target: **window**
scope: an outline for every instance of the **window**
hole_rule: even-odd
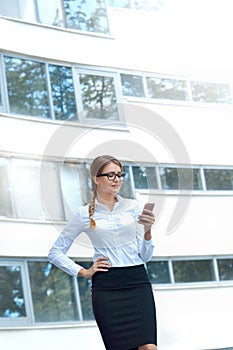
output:
[[[158,187],[157,183],[156,172],[155,167],[151,167],[147,166],[143,167],[143,166],[134,166],[132,167],[134,179],[134,184],[136,189],[157,189]]]
[[[126,174],[122,183],[121,189],[119,194],[123,196],[125,198],[133,198],[133,194],[132,183],[130,175],[130,171],[129,166],[125,166],[127,165],[123,166],[123,172]]]
[[[2,67],[1,62],[2,64],[1,59],[2,57],[0,53],[0,111],[3,106],[2,93],[2,80],[3,82],[2,75]]]
[[[204,169],[204,170],[206,185],[207,190],[223,190],[221,191],[233,190],[233,170],[231,169]]]
[[[123,8],[130,8],[138,10],[145,10],[149,11],[158,10],[161,6],[163,3],[163,1],[161,0],[108,0],[109,5],[111,6]]]
[[[75,0],[77,1],[69,0],[63,0],[65,16],[66,27],[69,28],[91,32],[95,32],[107,34],[109,33],[108,21],[107,16],[105,0],[95,0],[89,1]]]
[[[131,8],[131,0],[108,0],[108,3],[110,6],[124,8]]]
[[[8,260],[0,259],[0,322],[2,326],[17,325],[34,325],[38,323],[76,322],[94,320],[91,298],[91,290],[92,280],[79,277],[72,277],[59,269],[44,259],[20,259],[20,261],[15,259]],[[203,286],[204,282],[213,282],[218,286],[220,282],[229,281],[231,284],[233,280],[233,256],[228,257],[212,257],[198,258],[186,257],[185,259],[171,258],[156,259],[147,263],[146,264],[149,279],[151,283],[167,288],[173,285],[182,283],[195,284],[200,282],[199,286]],[[86,268],[90,268],[92,261],[77,261],[80,265]],[[215,260],[218,264],[213,264]],[[219,280],[216,278],[219,274]]]
[[[85,119],[102,119],[117,120],[119,119],[117,102],[117,98],[115,88],[114,76],[102,75],[89,74],[83,73],[79,73],[79,79],[80,91],[82,103],[82,109],[80,113],[81,117]]]
[[[143,83],[142,76],[133,75],[127,74],[121,74],[121,78],[122,90],[123,95],[126,96],[145,97]]]
[[[8,217],[12,217],[13,215],[12,205],[10,193],[11,193],[10,185],[9,181],[8,162],[5,158],[0,158],[0,199],[1,197],[0,204],[0,216]]]
[[[23,159],[0,158],[0,194],[1,198],[0,205],[0,216],[5,217],[23,219],[31,219],[43,221],[48,220],[62,221],[70,219],[78,207],[86,203],[89,195],[89,191],[88,178],[89,174],[84,164],[78,164],[66,162],[64,163]]]
[[[25,318],[26,316],[25,300],[22,282],[21,270],[21,266],[16,263],[15,265],[10,264],[5,266],[0,266],[0,301],[1,299],[0,308],[0,318],[16,319],[17,318]]]
[[[40,262],[36,261],[32,261],[28,263],[31,291],[34,312],[35,322],[59,322],[80,320],[76,303],[76,298],[73,285],[73,278],[49,263],[44,261]]]
[[[164,78],[154,77],[147,77],[146,79],[149,98],[162,99],[178,100],[185,101],[183,100],[188,100],[188,95],[187,90],[186,81],[181,80]]]
[[[139,10],[143,10],[150,11],[158,10],[162,4],[162,0],[134,0],[134,3],[135,9]]]
[[[233,280],[233,259],[231,258],[220,258],[222,259],[217,259],[217,261],[219,272],[219,277],[221,281],[232,280]]]
[[[177,168],[169,167],[160,167],[160,172],[162,187],[162,189],[177,190],[202,190],[202,186],[201,182],[200,171],[199,169]]]
[[[77,322],[94,319],[91,302],[91,279],[83,279],[70,276],[45,260],[25,259],[18,261],[14,259],[10,261],[0,261],[0,322],[2,326],[17,325],[27,325],[40,323]],[[84,262],[81,266],[88,266],[89,262]]]
[[[61,199],[59,190],[60,190],[56,163],[48,162],[44,162],[42,168],[40,162],[35,160],[13,159],[11,161],[11,170],[12,188],[14,196],[14,204],[17,218],[32,219],[43,220],[44,218],[56,220],[64,220]],[[46,176],[46,185],[44,182]]]
[[[226,84],[221,84],[202,82],[192,82],[191,85],[192,86],[192,90],[193,100],[196,102],[203,102],[222,103],[232,103],[232,100],[229,88],[230,87]]]
[[[45,64],[25,59],[5,56],[5,64],[7,85],[10,110],[11,113],[48,118],[50,117],[50,113],[48,96]]]
[[[67,221],[72,217],[79,206],[83,204],[82,198],[86,196],[85,187],[80,185],[79,174],[79,168],[77,164],[69,163],[64,163],[60,169],[60,175],[61,187],[63,198],[63,204],[65,212],[65,217]]]
[[[88,71],[83,72],[78,75],[76,70],[75,79],[73,76],[71,67],[54,65],[15,57],[4,56],[9,105],[9,112],[14,114],[77,122],[79,121],[77,109],[82,120],[94,119],[111,120],[119,120],[120,116],[118,111],[119,95],[116,90],[117,82],[117,75],[106,73],[103,75],[98,72],[93,71],[93,75]],[[75,84],[77,87],[77,100],[75,94]],[[78,81],[78,84],[74,82]]]
[[[149,279],[152,284],[160,284],[171,283],[170,274],[169,270],[168,261],[152,261],[147,263],[147,268]]]
[[[80,67],[57,65],[46,62],[41,62],[25,58],[2,55],[2,73],[0,69],[0,110],[17,115],[54,120],[91,123],[94,121],[101,121],[111,120],[118,121],[123,119],[119,106],[123,96],[139,98],[149,98],[155,101],[157,99],[161,100],[186,101],[190,100],[187,87],[187,82],[183,80],[133,74],[121,74],[109,71],[103,72]],[[212,102],[226,103],[215,94]],[[230,97],[230,87],[225,84],[225,88]],[[218,91],[222,90],[220,84],[215,84]],[[233,102],[229,96],[229,103]]]
[[[91,186],[92,188],[89,170],[89,163],[83,162],[76,163],[69,161],[63,162],[53,161],[44,161],[15,158],[0,158],[0,217],[8,218],[36,220],[41,221],[63,221],[68,220],[72,217],[79,206],[87,204],[90,200]],[[202,191],[205,195],[207,191],[220,191],[233,191],[233,169],[204,168],[201,176],[201,168],[190,168],[159,165],[153,166],[142,163],[136,166],[123,161],[123,170],[126,174],[119,194],[126,198],[134,198],[135,191],[160,190],[174,191],[187,190]]]
[[[70,28],[72,29],[103,34],[109,34],[109,28],[106,5],[105,0],[93,0],[89,1],[75,0],[20,0],[12,0],[8,1],[2,1],[0,4],[0,15],[7,16],[50,25],[54,26]]]
[[[62,9],[61,2],[56,0],[48,0],[50,1],[44,0],[38,0],[33,2],[35,2],[36,9],[37,19],[38,22],[54,26],[64,26],[64,22],[62,14]]]
[[[70,67],[51,65],[49,65],[49,74],[50,78],[51,90],[53,104],[53,108],[55,119],[60,120],[66,120],[77,121],[77,116],[76,103],[74,91],[73,79],[72,74],[72,70]]]
[[[219,286],[219,281],[233,281],[233,257],[197,258],[188,257],[184,259],[171,258],[159,260],[159,258],[146,263],[148,275],[149,279],[152,284],[162,284],[191,283],[216,282]]]
[[[174,260],[172,263],[175,282],[178,283],[197,282],[212,281],[216,279],[215,276],[214,272],[213,261],[209,259],[203,260],[199,259],[201,260]]]
[[[25,20],[35,20],[34,13],[33,1],[31,0],[9,0],[7,1],[0,1],[0,15],[6,16],[14,18],[21,18]]]

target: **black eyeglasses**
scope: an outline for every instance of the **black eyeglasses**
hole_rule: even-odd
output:
[[[119,180],[123,180],[126,174],[122,172],[117,173],[113,172],[109,172],[107,173],[98,174],[97,177],[101,177],[105,176],[109,179],[107,180],[114,181],[118,176]]]

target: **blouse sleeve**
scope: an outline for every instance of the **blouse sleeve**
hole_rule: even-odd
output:
[[[150,240],[146,240],[143,238],[138,238],[139,255],[144,262],[146,262],[150,261],[153,255],[154,247],[154,245],[152,239]]]
[[[83,231],[81,221],[80,214],[79,212],[71,219],[54,243],[49,251],[48,258],[49,262],[53,264],[70,275],[77,276],[82,267],[76,263],[70,258],[66,254],[73,243],[74,239]]]

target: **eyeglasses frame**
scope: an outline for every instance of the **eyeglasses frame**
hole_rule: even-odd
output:
[[[107,177],[109,181],[115,181],[117,176],[119,180],[123,180],[126,174],[126,173],[123,172],[119,173],[110,172],[106,173],[99,174],[95,177],[102,177],[106,176]],[[110,179],[111,178],[108,178],[112,176],[114,176],[114,178]]]

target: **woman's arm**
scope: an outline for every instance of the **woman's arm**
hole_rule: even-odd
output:
[[[84,230],[81,224],[80,213],[78,212],[69,222],[54,243],[49,251],[48,258],[49,262],[56,266],[60,269],[73,276],[77,276],[82,267],[76,263],[70,258],[66,254],[73,243],[75,238]]]

